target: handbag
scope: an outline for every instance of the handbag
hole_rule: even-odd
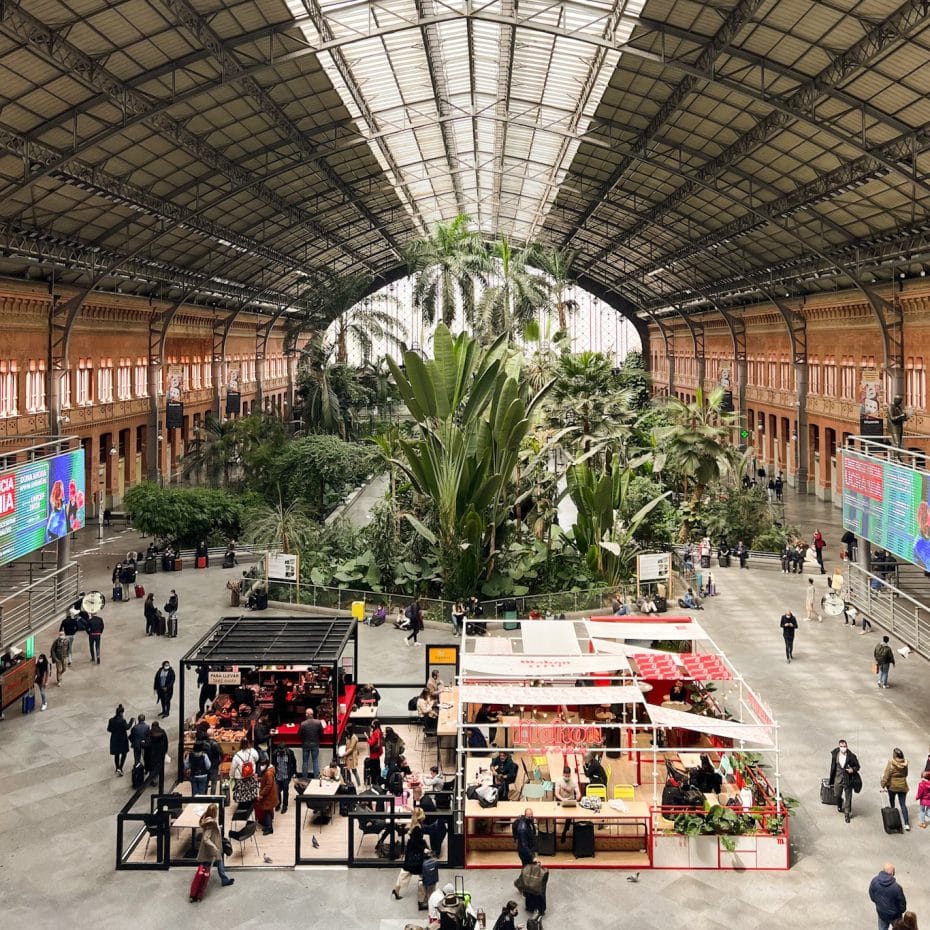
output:
[[[877,676],[878,672],[878,664],[874,662],[872,664],[872,674]]]
[[[233,849],[231,841],[228,837],[224,836],[222,839],[222,851],[225,856],[229,856],[233,854]]]

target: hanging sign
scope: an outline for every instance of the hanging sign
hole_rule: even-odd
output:
[[[879,437],[885,434],[885,423],[881,412],[882,408],[882,380],[880,372],[874,368],[867,368],[862,371],[860,382],[860,435],[864,436]]]
[[[208,671],[208,683],[218,685],[239,685],[241,682],[241,673],[237,670],[230,671],[224,670],[214,670],[212,669]]]

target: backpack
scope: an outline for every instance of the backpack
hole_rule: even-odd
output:
[[[403,793],[404,787],[404,773],[398,770],[390,774],[387,781],[388,790],[394,795],[399,796]]]
[[[444,897],[437,907],[439,918],[439,930],[465,930],[466,907],[464,901],[453,893]]]
[[[189,757],[189,765],[192,776],[202,776],[208,774],[210,769],[210,759],[204,752],[192,752]]]
[[[218,769],[222,761],[223,755],[222,750],[217,741],[211,738],[207,740],[207,750],[210,761],[210,767]]]
[[[275,753],[273,760],[273,764],[276,771],[276,776],[278,780],[282,780],[284,775],[290,776],[289,767],[289,757],[286,749],[279,748]]]
[[[414,607],[412,603],[405,608],[404,612],[404,616],[408,619],[412,619],[414,615]]]
[[[255,768],[254,763],[250,755],[247,755],[241,764],[240,777],[242,779],[247,779],[252,778],[255,774]]]

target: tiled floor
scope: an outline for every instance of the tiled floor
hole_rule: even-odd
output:
[[[785,665],[777,618],[786,604],[803,616],[805,579],[770,571],[729,569],[717,573],[720,592],[699,618],[749,681],[773,707],[780,724],[779,768],[784,791],[802,802],[792,824],[793,869],[785,873],[643,872],[638,883],[625,882],[623,873],[593,870],[552,873],[546,930],[574,930],[579,927],[708,930],[731,926],[746,930],[875,927],[875,915],[867,896],[868,881],[886,859],[893,860],[911,906],[922,918],[930,912],[926,881],[930,852],[927,830],[889,837],[881,830],[878,779],[893,746],[902,746],[917,770],[927,754],[930,711],[926,698],[927,665],[922,659],[899,659],[886,692],[876,688],[869,671],[876,635],[861,636],[838,621],[801,625],[793,665]],[[82,645],[62,687],[49,689],[49,710],[24,717],[12,707],[0,727],[0,901],[4,927],[59,928],[65,920],[99,930],[217,925],[227,930],[280,927],[400,930],[407,922],[420,923],[412,893],[399,902],[388,897],[396,870],[234,870],[237,885],[224,890],[214,881],[196,913],[186,898],[192,872],[114,873],[115,814],[132,793],[127,779],[114,778],[107,750],[106,721],[119,701],[132,713],[156,714],[151,680],[162,657],[176,660],[228,607],[222,569],[153,577],[150,586],[160,597],[176,586],[182,601],[180,637],[172,642],[144,638],[140,601],[106,607],[102,666],[90,665]],[[423,678],[423,650],[406,647],[390,627],[374,630],[363,627],[360,677],[410,682]],[[830,750],[840,736],[847,738],[862,760],[864,785],[849,825],[818,801],[819,779],[826,774]],[[465,884],[493,920],[513,891],[515,871],[471,870]],[[82,557],[90,587],[109,588],[109,565],[139,538],[129,533]],[[807,536],[826,513],[827,506],[804,500],[793,503]],[[176,738],[176,719],[168,718],[169,736]],[[443,632],[427,631],[427,639],[444,640]]]

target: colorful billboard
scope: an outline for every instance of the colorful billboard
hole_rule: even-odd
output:
[[[843,527],[900,558],[930,569],[930,475],[893,462],[880,460],[847,450],[843,455]]]
[[[40,548],[46,544],[82,527],[85,521],[85,474],[83,449],[20,466],[0,474],[0,566]]]

